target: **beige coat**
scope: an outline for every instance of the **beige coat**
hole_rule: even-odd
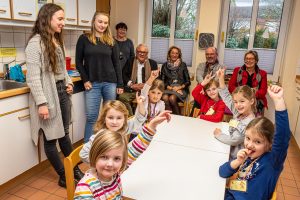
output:
[[[41,41],[40,35],[36,35],[29,41],[25,50],[27,70],[26,80],[29,87],[30,88],[29,101],[31,124],[31,133],[33,141],[37,146],[39,135],[39,130],[42,128],[48,141],[51,140],[60,138],[65,135],[63,125],[61,112],[56,85],[54,74],[52,71],[48,71],[48,60],[43,54],[45,48]],[[48,103],[49,115],[49,119],[43,120],[39,117],[38,112],[38,105],[43,103]],[[72,84],[72,82],[65,69],[65,82],[68,84]]]

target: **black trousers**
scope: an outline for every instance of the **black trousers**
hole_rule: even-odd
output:
[[[69,128],[71,113],[71,105],[69,96],[66,91],[64,81],[58,81],[56,84],[59,100],[62,117],[65,134],[65,136],[61,138],[52,140],[48,140],[46,139],[45,134],[43,134],[44,140],[44,147],[46,155],[51,164],[52,165],[59,176],[64,176],[65,172],[63,163],[60,158],[58,150],[56,146],[57,140],[59,144],[59,146],[64,156],[67,157],[71,153],[73,149],[71,141],[69,137]]]

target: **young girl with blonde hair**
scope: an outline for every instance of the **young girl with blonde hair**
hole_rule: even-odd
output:
[[[243,143],[245,135],[245,130],[247,125],[255,118],[256,106],[256,100],[254,91],[248,85],[237,87],[231,96],[225,84],[224,78],[225,74],[225,69],[219,69],[217,72],[217,76],[219,77],[219,81],[220,85],[219,93],[225,104],[230,109],[233,114],[233,119],[229,123],[229,133],[223,133],[220,129],[216,128],[214,132],[215,138],[222,142],[226,144],[231,145],[231,151],[230,158],[232,158],[236,155],[237,151],[243,148]]]
[[[221,177],[226,178],[232,177],[228,181],[228,188],[226,189],[225,198],[226,200],[235,199],[271,199],[281,172],[284,166],[284,162],[286,158],[290,137],[290,133],[288,115],[284,100],[282,88],[276,85],[268,86],[268,93],[274,103],[275,109],[275,135],[274,132],[274,125],[270,120],[264,117],[260,117],[256,118],[249,123],[246,130],[243,149],[239,150],[234,159],[220,166],[219,173]]]
[[[120,101],[116,100],[108,101],[103,107],[100,114],[99,118],[95,124],[94,129],[95,134],[90,137],[89,141],[85,143],[81,151],[80,152],[80,156],[83,162],[89,163],[89,159],[88,159],[91,146],[95,138],[98,134],[102,134],[103,130],[117,131],[125,135],[129,134],[133,132],[136,132],[141,129],[146,119],[146,112],[144,108],[144,104],[145,98],[136,94],[137,106],[137,111],[134,116],[128,119],[128,111],[125,105]]]
[[[87,171],[85,175],[77,185],[74,198],[75,200],[82,199],[122,199],[122,188],[120,174],[145,151],[156,132],[156,127],[164,121],[169,121],[171,118],[170,111],[164,111],[157,116],[146,125],[143,128],[137,137],[135,137],[128,145],[126,138],[122,132],[118,131],[111,131],[106,129],[96,136],[92,144],[89,156],[90,165],[91,169]]]

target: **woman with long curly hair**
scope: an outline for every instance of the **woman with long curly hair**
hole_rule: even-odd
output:
[[[80,36],[77,42],[76,49],[76,66],[84,83],[85,91],[86,123],[85,128],[84,141],[87,142],[93,133],[93,127],[98,117],[100,107],[102,99],[105,102],[109,100],[115,100],[117,94],[123,93],[123,83],[119,57],[119,48],[112,36],[109,26],[109,15],[99,12],[95,12],[91,24],[92,22],[91,32]]]
[[[44,141],[44,147],[46,155],[51,164],[59,176],[58,186],[66,187],[65,173],[64,166],[60,158],[56,145],[58,141],[61,150],[66,158],[72,151],[72,145],[69,136],[69,128],[71,116],[71,105],[70,96],[73,91],[73,85],[65,67],[65,57],[63,40],[62,35],[62,30],[64,26],[64,12],[62,8],[55,4],[50,3],[44,5],[39,12],[25,51],[27,68],[27,83],[30,89],[29,102],[31,120],[32,138],[35,144],[38,144],[39,133],[42,133]],[[77,166],[74,170],[75,179],[80,180],[83,174]]]

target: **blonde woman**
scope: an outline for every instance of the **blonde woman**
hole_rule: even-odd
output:
[[[93,127],[98,117],[99,110],[102,98],[104,102],[110,100],[116,100],[116,94],[123,94],[123,86],[122,75],[119,60],[119,48],[112,36],[109,26],[109,15],[99,12],[95,12],[92,22],[91,32],[80,36],[77,42],[76,49],[76,66],[84,83],[85,90],[86,116],[87,117],[85,129],[84,142],[88,141],[93,132]]]

